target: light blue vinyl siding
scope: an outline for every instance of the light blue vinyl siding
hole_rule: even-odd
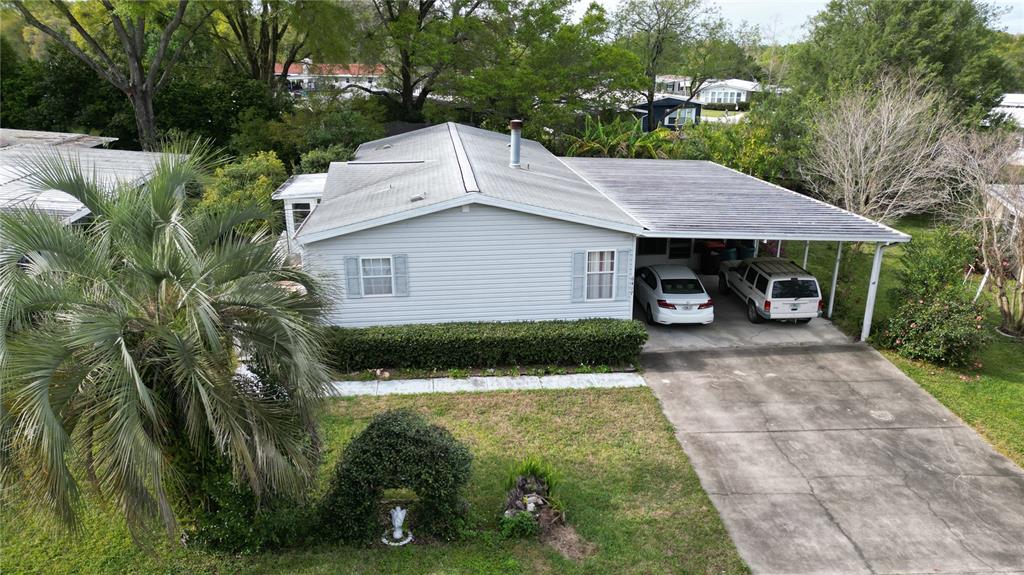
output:
[[[467,213],[457,208],[304,245],[304,264],[309,270],[323,275],[334,291],[335,303],[327,319],[331,324],[351,327],[375,325],[464,321],[503,321],[577,319],[594,317],[631,318],[632,307],[633,272],[623,266],[614,301],[573,302],[573,253],[588,250],[616,250],[616,259],[630,265],[635,238],[630,234],[481,205],[471,205]],[[402,297],[345,297],[346,286],[360,286],[346,272],[346,258],[399,256],[406,269],[396,291],[407,294]]]

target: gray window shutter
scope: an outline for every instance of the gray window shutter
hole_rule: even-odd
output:
[[[360,264],[360,260],[358,256],[345,256],[346,295],[347,298],[358,298],[362,297]]]
[[[632,249],[622,249],[617,250],[615,263],[616,277],[615,301],[625,301],[630,299],[629,286],[629,282],[633,274]]]
[[[586,289],[586,252],[582,251],[574,251],[572,254],[572,274],[571,297],[571,302],[581,302],[585,301]]]
[[[397,254],[392,255],[393,269],[393,277],[394,287],[393,292],[395,296],[408,296],[408,281],[407,258],[407,254]]]

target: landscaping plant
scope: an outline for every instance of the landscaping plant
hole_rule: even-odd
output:
[[[881,334],[882,343],[895,350],[904,357],[923,360],[938,364],[959,366],[967,364],[978,351],[984,338],[983,327],[984,307],[972,300],[972,295],[963,283],[962,275],[974,252],[970,237],[947,229],[941,229],[932,237],[919,239],[907,245],[902,259],[903,269],[899,272],[901,287],[894,291],[895,305],[886,327]]]
[[[288,262],[263,224],[269,215],[258,205],[239,203],[228,209],[191,210],[184,190],[205,182],[215,162],[206,145],[178,145],[160,159],[148,183],[106,187],[71,157],[54,152],[19,168],[29,186],[65,192],[89,208],[89,222],[70,225],[47,213],[31,209],[0,212],[0,407],[0,474],[3,490],[16,489],[20,498],[72,525],[80,512],[79,495],[84,481],[120,511],[134,532],[151,522],[159,522],[173,535],[178,525],[179,494],[203,490],[203,476],[191,464],[209,457],[223,463],[233,481],[251,491],[257,500],[276,494],[302,497],[314,477],[319,455],[311,436],[328,378],[322,359],[322,332],[317,323],[324,305],[318,280]],[[238,374],[241,359],[267,377],[244,377]]]
[[[381,519],[381,498],[385,490],[404,488],[413,490],[418,498],[411,508],[411,519],[406,526],[417,536],[427,535],[452,540],[464,526],[468,506],[462,495],[470,478],[472,458],[468,448],[442,427],[428,423],[421,415],[409,410],[390,410],[377,415],[365,430],[348,444],[330,480],[329,487],[320,507],[320,524],[322,532],[342,540],[354,542],[367,542],[380,535],[385,526]]]

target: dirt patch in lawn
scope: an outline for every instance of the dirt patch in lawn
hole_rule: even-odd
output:
[[[597,550],[596,544],[584,540],[570,524],[558,524],[552,526],[544,531],[541,537],[541,541],[554,549],[567,559],[579,561],[595,554]]]

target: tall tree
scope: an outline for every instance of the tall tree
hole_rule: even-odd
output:
[[[315,52],[337,55],[341,41],[349,39],[348,31],[351,25],[347,6],[333,0],[304,1],[300,0],[222,0],[216,4],[216,16],[211,19],[213,33],[230,63],[246,76],[273,87],[285,81],[289,67],[295,62],[313,56]],[[282,70],[275,76],[275,64],[281,64]],[[329,35],[322,32],[329,29]]]
[[[940,93],[914,76],[889,74],[874,83],[841,95],[823,106],[815,119],[809,152],[802,169],[816,194],[833,204],[860,215],[889,224],[903,216],[925,212],[945,202],[943,182],[948,175],[948,164],[942,157],[945,141],[950,131],[951,117]]]
[[[649,118],[655,118],[654,105],[657,75],[667,72],[679,63],[683,44],[692,41],[698,33],[700,16],[704,8],[701,0],[626,0],[615,14],[617,40],[635,53],[643,65],[643,77],[638,87],[646,101]]]
[[[572,22],[568,0],[513,0],[492,3],[492,9],[479,34],[475,37],[473,66],[466,73],[455,76],[439,88],[456,102],[471,110],[475,120],[502,130],[509,118],[527,119],[526,129],[532,137],[541,137],[544,127],[561,132],[575,125],[580,114],[588,114],[619,107],[623,93],[630,85],[623,80],[636,76],[640,72],[639,61],[627,50],[603,40],[609,28],[608,18],[600,5],[592,4],[578,22]]]
[[[0,480],[17,482],[32,503],[69,523],[75,522],[80,481],[86,478],[123,513],[133,532],[157,519],[173,533],[176,523],[171,492],[189,493],[201,486],[182,483],[197,472],[185,463],[216,458],[232,467],[235,479],[259,496],[276,493],[302,494],[316,471],[317,454],[310,441],[317,407],[328,378],[320,353],[321,337],[317,323],[324,304],[319,281],[286,262],[286,255],[276,248],[276,236],[265,231],[248,234],[237,231],[270,215],[255,206],[195,211],[184,191],[208,178],[210,165],[208,150],[196,146],[176,148],[161,160],[148,183],[110,189],[66,155],[46,156],[20,168],[31,186],[65,192],[83,203],[93,215],[92,226],[69,226],[38,210],[0,212],[0,421]],[[235,372],[242,358],[258,377]],[[71,472],[72,459],[84,466],[84,475]]]
[[[486,9],[486,0],[373,0],[372,5],[364,10],[362,17],[363,27],[359,44],[359,51],[365,63],[382,65],[391,86],[387,89],[372,88],[356,84],[350,85],[349,89],[358,89],[382,98],[396,110],[399,117],[407,121],[422,121],[423,106],[445,76],[461,65],[465,66],[472,58],[469,43],[471,32],[480,22],[481,13]]]
[[[996,104],[1010,80],[1005,68],[1005,63],[994,48],[998,39],[994,28],[995,8],[975,0],[832,0],[823,11],[810,20],[810,36],[796,54],[792,76],[796,90],[824,95],[869,83],[888,71],[913,72],[933,83],[954,105],[954,112],[966,123],[977,123]]]
[[[15,0],[12,4],[26,22],[59,43],[87,64],[100,76],[127,96],[133,108],[141,146],[146,149],[154,149],[159,138],[153,104],[155,95],[167,82],[191,40],[213,10],[201,7],[193,14],[189,14],[189,0],[132,2],[113,0],[83,3],[53,0],[47,6]],[[155,24],[160,32],[153,33],[146,27]],[[111,29],[115,40],[108,40]]]
[[[708,81],[715,79],[732,78],[755,80],[760,76],[760,69],[753,57],[753,47],[758,41],[758,33],[756,29],[742,27],[734,29],[722,18],[711,15],[700,21],[696,33],[684,41],[678,61],[678,71],[690,78],[688,99],[692,100]]]

